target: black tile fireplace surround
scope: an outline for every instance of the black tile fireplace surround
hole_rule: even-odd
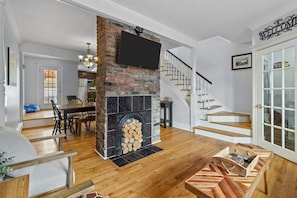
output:
[[[151,111],[152,107],[152,96],[148,95],[134,95],[130,96],[114,96],[106,97],[107,113],[107,157],[109,158],[119,156],[121,156],[123,152],[121,147],[122,141],[122,126],[128,119],[133,118],[139,120],[142,124],[142,129],[143,141],[141,145],[141,148],[146,146],[151,145],[151,129],[152,131],[151,123],[152,117],[151,119],[152,113]]]

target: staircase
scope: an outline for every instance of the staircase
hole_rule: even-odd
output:
[[[196,134],[202,135],[234,143],[251,143],[252,133],[251,128],[250,115],[248,114],[228,112],[220,111],[220,112],[208,114],[205,116],[208,118],[204,121],[200,121],[200,125],[193,128]]]
[[[251,143],[252,136],[251,127],[250,116],[249,114],[229,112],[225,110],[224,105],[217,101],[212,95],[211,90],[212,82],[211,82],[200,74],[196,73],[194,87],[192,84],[192,68],[172,53],[170,51],[166,51],[164,58],[164,65],[160,67],[161,74],[165,76],[175,87],[185,94],[180,94],[185,96],[185,100],[191,105],[190,99],[196,98],[197,102],[196,108],[199,109],[195,115],[197,124],[193,128],[194,132],[197,134],[235,143]],[[192,92],[192,88],[196,90],[193,92],[194,98],[191,94]]]

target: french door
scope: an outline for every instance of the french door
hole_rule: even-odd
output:
[[[256,58],[257,82],[256,86],[257,92],[257,117],[257,142],[259,146],[271,150],[275,153],[293,162],[297,163],[297,158],[296,147],[297,143],[296,126],[296,97],[297,79],[296,81],[297,73],[296,65],[297,55],[297,38],[260,51],[256,52]]]
[[[39,97],[38,95],[39,101],[39,107],[42,109],[50,109],[51,107],[51,99],[53,99],[56,104],[61,104],[61,92],[62,94],[61,85],[61,77],[62,75],[61,68],[55,67],[45,67],[41,66],[40,68],[39,66]]]

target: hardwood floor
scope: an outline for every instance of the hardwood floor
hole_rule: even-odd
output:
[[[117,197],[122,198],[126,197],[133,198],[192,198],[197,197],[185,189],[184,181],[190,177],[207,163],[211,161],[211,157],[222,149],[231,144],[231,143],[221,141],[193,134],[193,133],[170,127],[165,129],[161,127],[161,143],[154,144],[164,150],[158,152],[140,160],[119,168],[110,160],[105,160],[96,154],[95,149],[95,137],[94,132],[82,132],[82,136],[75,136],[70,134],[63,144],[63,151],[74,150],[78,151],[78,155],[74,159],[74,167],[76,175],[76,183],[80,183],[88,179],[92,179],[96,186],[95,190],[102,194],[112,198]],[[264,183],[262,180],[252,197],[254,198],[271,197],[297,197],[297,165],[282,158],[275,155],[270,167],[269,192],[269,196],[264,195]],[[52,127],[24,129],[23,134],[29,138],[51,135]],[[54,140],[41,143],[33,143],[39,154],[55,151],[56,147]]]

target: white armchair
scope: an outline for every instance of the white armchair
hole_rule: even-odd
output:
[[[4,165],[12,167],[15,170],[7,174],[10,177],[17,177],[23,175],[29,174],[29,196],[33,196],[41,194],[45,192],[51,191],[58,188],[67,186],[69,188],[73,186],[74,180],[74,173],[72,165],[72,157],[78,153],[75,151],[66,152],[60,151],[51,154],[47,154],[43,156],[37,156],[36,152],[33,146],[28,139],[21,134],[17,131],[11,128],[5,127],[0,127],[0,151],[5,152],[10,156],[14,156],[13,161],[8,162]],[[33,140],[33,141],[49,139],[50,138],[59,138],[59,147],[61,150],[61,139],[65,137],[62,135],[58,135],[56,136],[52,136],[40,138]]]

